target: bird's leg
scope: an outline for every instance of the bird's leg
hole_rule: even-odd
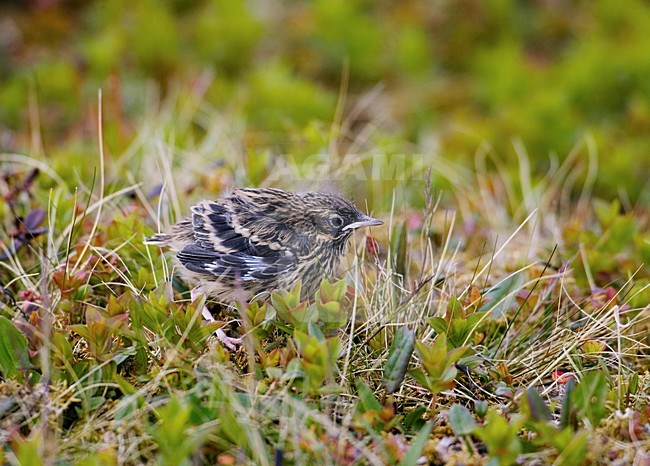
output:
[[[203,318],[209,322],[215,322],[215,320],[207,306],[204,304],[201,311]],[[201,292],[200,287],[194,287],[190,292],[191,301],[194,302],[200,296]]]
[[[227,336],[223,330],[220,328],[215,332],[218,339],[228,348],[232,351],[236,350],[238,345],[241,345],[243,342],[243,338],[232,338]]]
[[[217,337],[226,347],[232,351],[236,350],[238,345],[241,345],[243,341],[242,338],[232,338],[227,336],[223,330],[220,327],[215,333]],[[204,319],[211,323],[215,322],[215,320],[207,306],[204,303],[201,313]],[[200,296],[201,292],[200,287],[194,287],[190,292],[191,301],[194,302]]]

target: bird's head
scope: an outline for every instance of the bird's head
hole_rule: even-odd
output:
[[[310,235],[314,235],[316,246],[331,248],[331,252],[337,256],[343,253],[348,240],[356,229],[364,227],[383,225],[383,221],[365,215],[346,199],[337,195],[317,193],[306,193],[302,195],[307,210],[302,214],[305,220],[304,225],[311,230]]]
[[[382,221],[365,215],[348,200],[338,195],[313,192],[294,193],[272,188],[263,189],[246,189],[236,190],[228,199],[234,214],[231,218],[236,220],[237,228],[254,241],[272,244],[271,249],[285,247],[294,250],[298,256],[313,255],[319,256],[324,255],[332,261],[336,261],[344,252],[348,240],[357,228],[381,225]]]

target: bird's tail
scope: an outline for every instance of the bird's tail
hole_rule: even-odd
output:
[[[158,246],[166,246],[170,244],[171,240],[171,235],[162,233],[159,233],[145,239],[143,244]]]

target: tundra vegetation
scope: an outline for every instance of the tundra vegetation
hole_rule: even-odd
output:
[[[0,464],[205,464],[646,464],[650,459],[650,193],[648,189],[650,106],[650,7],[641,0],[576,2],[457,1],[453,2],[334,0],[281,4],[235,0],[32,1],[2,3],[0,11]],[[336,189],[386,224],[355,235],[337,276],[323,282],[313,298],[301,301],[300,287],[276,292],[268,301],[225,306],[209,302],[217,322],[202,322],[203,296],[193,302],[168,253],[142,240],[177,220],[200,198],[213,198],[234,186],[275,186],[292,190]],[[222,335],[239,342],[229,348]]]

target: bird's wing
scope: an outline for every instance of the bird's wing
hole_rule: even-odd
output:
[[[268,245],[272,249],[278,249],[289,248],[301,256],[310,253],[311,243],[306,235],[292,228],[290,219],[296,215],[307,216],[311,212],[306,212],[303,204],[295,194],[271,188],[263,189],[239,189],[233,192],[227,199],[228,205],[234,214],[231,219],[233,227],[256,244]]]
[[[191,219],[194,238],[197,244],[208,251],[212,250],[218,253],[227,254],[244,253],[255,256],[264,256],[268,251],[261,245],[256,245],[233,226],[232,218],[234,214],[227,206],[208,201],[204,201],[193,207]]]
[[[265,279],[271,278],[281,273],[291,272],[295,267],[298,260],[291,250],[282,246],[259,240],[247,230],[242,230],[233,219],[236,215],[228,206],[209,201],[204,201],[192,208],[191,220],[194,241],[181,249],[177,254],[179,261],[189,270],[193,272],[214,275],[218,277],[236,278],[244,280]]]
[[[204,201],[192,208],[192,227],[196,241],[203,247],[225,253],[242,252],[255,256],[265,256],[273,251],[291,250],[299,255],[308,254],[310,247],[307,237],[293,229],[284,222],[278,221],[273,209],[277,207],[272,198],[253,198],[241,194],[243,190],[239,190],[221,203],[210,201]]]
[[[218,278],[225,278],[241,280],[262,280],[271,279],[295,269],[297,262],[296,257],[288,253],[276,251],[274,255],[262,257],[243,253],[223,254],[208,250],[196,244],[190,244],[177,253],[177,257],[181,264],[190,271],[201,274],[212,275]]]

